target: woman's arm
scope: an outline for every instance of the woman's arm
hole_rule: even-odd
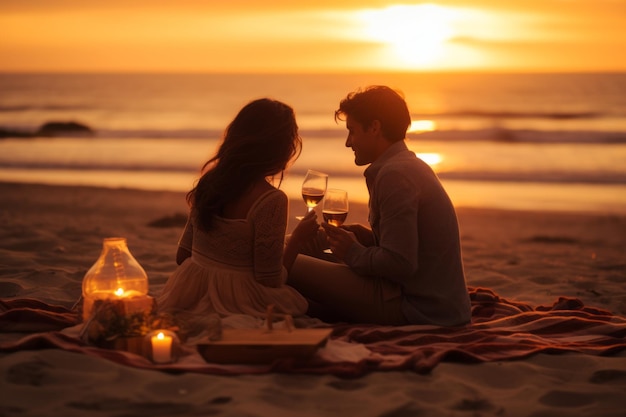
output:
[[[296,258],[300,251],[302,244],[307,241],[316,237],[320,225],[317,222],[317,215],[313,209],[305,215],[303,219],[299,221],[292,233],[289,240],[286,245],[283,257],[283,265],[289,272]]]
[[[285,235],[287,224],[288,201],[287,197],[282,191],[276,190],[277,192],[268,193],[257,203],[247,219],[252,223],[253,231],[253,265],[255,278],[260,284],[272,287],[278,287],[286,282],[287,272],[283,265],[283,255]]]

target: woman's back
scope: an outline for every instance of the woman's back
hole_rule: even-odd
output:
[[[283,192],[270,186],[261,193],[257,197],[251,204],[244,202],[225,211],[224,216],[216,216],[210,231],[199,230],[192,217],[191,224],[191,230],[186,230],[181,241],[181,245],[193,248],[192,257],[203,258],[233,266],[255,268],[255,247],[261,249],[275,246],[274,241],[282,242],[286,227],[286,197]],[[282,261],[278,260],[272,268],[279,274],[282,267]],[[192,241],[188,241],[187,233],[192,233]],[[265,257],[276,258],[272,253],[267,253]],[[260,262],[268,264],[266,259],[256,259]],[[277,253],[282,256],[282,246]],[[284,216],[285,220],[280,220]]]
[[[252,204],[245,218],[232,219],[216,217],[210,230],[204,231],[194,226],[192,214],[179,245],[188,247],[192,253],[191,257],[185,260],[169,279],[158,302],[161,309],[167,311],[185,311],[199,316],[214,313],[224,316],[231,314],[247,314],[263,318],[269,305],[274,305],[277,312],[296,316],[305,314],[307,307],[307,301],[291,287],[283,285],[288,274],[282,264],[284,235],[287,217],[287,198],[283,191],[271,187]]]

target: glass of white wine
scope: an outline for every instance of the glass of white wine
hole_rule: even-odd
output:
[[[348,215],[349,209],[348,195],[347,191],[339,189],[328,189],[324,198],[322,213],[324,221],[329,224],[338,227],[344,223]],[[325,249],[324,253],[332,253],[331,249]]]
[[[307,208],[308,213],[321,202],[325,195],[327,189],[328,175],[324,173],[309,169],[302,184],[302,196]],[[296,217],[301,220],[303,216]]]
[[[339,189],[328,189],[324,198],[322,214],[324,219],[327,223],[337,227],[341,226],[345,221],[347,217],[349,209],[348,196],[347,191]]]

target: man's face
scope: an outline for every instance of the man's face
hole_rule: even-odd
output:
[[[376,149],[376,137],[374,133],[374,129],[370,128],[364,129],[362,125],[354,120],[348,115],[346,118],[346,129],[348,130],[348,134],[345,145],[347,147],[352,148],[355,155],[355,163],[358,167],[372,163],[378,155]]]

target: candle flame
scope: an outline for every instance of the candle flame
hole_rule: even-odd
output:
[[[122,297],[124,294],[124,289],[120,287],[121,288],[118,288],[115,292],[116,295],[120,297]]]
[[[157,339],[161,340],[164,339],[164,335],[163,332],[159,332],[157,335]]]

